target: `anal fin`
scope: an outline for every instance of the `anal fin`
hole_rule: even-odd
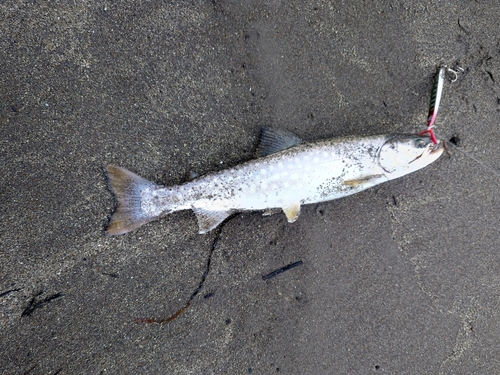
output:
[[[289,223],[292,223],[296,221],[300,213],[300,202],[296,202],[286,207],[283,207],[283,210],[286,216]]]
[[[201,208],[194,208],[193,206],[193,211],[197,217],[199,228],[199,234],[203,234],[208,232],[215,228],[234,212],[233,210],[225,211],[214,211],[208,210]]]

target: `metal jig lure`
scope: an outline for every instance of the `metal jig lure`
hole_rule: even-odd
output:
[[[434,144],[438,143],[434,130],[434,123],[436,119],[443,90],[443,85],[447,71],[455,76],[451,78],[451,82],[455,82],[458,78],[458,73],[457,71],[447,67],[446,65],[442,65],[439,69],[438,73],[435,79],[431,96],[428,118],[427,129],[419,133],[419,135],[429,134],[431,139]],[[463,72],[463,68],[458,68],[458,70]]]

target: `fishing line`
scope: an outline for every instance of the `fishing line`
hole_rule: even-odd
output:
[[[471,154],[465,150],[456,145],[451,142],[446,142],[447,145],[451,145],[455,148],[453,149],[461,152],[466,156],[477,163],[478,164],[498,177],[500,177],[500,172],[497,171],[487,164],[476,158]]]

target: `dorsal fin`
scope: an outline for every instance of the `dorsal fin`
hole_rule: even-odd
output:
[[[263,127],[262,130],[260,141],[256,154],[257,157],[261,157],[269,155],[289,148],[300,144],[305,142],[294,134],[285,130]]]

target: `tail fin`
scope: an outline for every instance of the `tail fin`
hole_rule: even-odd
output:
[[[141,202],[142,196],[144,191],[149,188],[153,188],[157,185],[123,168],[111,165],[107,166],[107,174],[110,182],[110,186],[117,199],[117,207],[108,225],[106,233],[111,236],[123,234],[135,229],[148,222],[153,220],[157,217],[153,214],[146,212],[142,209]]]

